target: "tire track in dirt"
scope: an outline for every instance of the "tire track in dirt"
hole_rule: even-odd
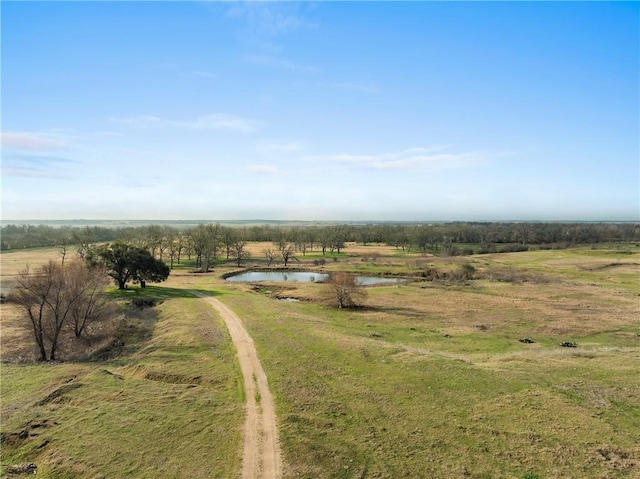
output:
[[[244,428],[244,444],[241,479],[277,479],[282,477],[282,461],[278,438],[278,434],[274,403],[269,389],[266,375],[258,358],[254,343],[244,326],[240,318],[229,308],[217,299],[192,291],[192,293],[204,299],[218,311],[225,322],[237,352],[240,365],[244,380],[244,388],[246,396],[246,416]]]

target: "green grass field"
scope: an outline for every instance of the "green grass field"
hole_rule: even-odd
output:
[[[210,274],[190,274],[188,266],[175,271],[167,283],[113,294],[123,301],[142,294],[161,301],[156,315],[139,319],[139,328],[147,328],[149,335],[133,335],[120,356],[105,362],[45,364],[2,364],[2,466],[30,461],[39,465],[38,478],[167,477],[238,477],[242,444],[243,397],[241,377],[225,325],[203,301],[192,297],[186,288],[212,292],[242,318],[256,345],[276,403],[286,478],[640,478],[640,253],[624,249],[542,251],[449,258],[411,256],[360,247],[355,254],[347,248],[338,261],[328,260],[324,269],[418,276],[426,266],[449,271],[468,261],[476,268],[477,278],[466,282],[424,282],[369,288],[365,308],[341,311],[323,303],[323,284],[266,284],[258,288],[225,282],[220,276],[236,267],[220,265]],[[578,348],[561,348],[563,341],[576,341]],[[277,297],[299,298],[298,302],[278,301]],[[3,323],[16,320],[3,313]],[[533,344],[518,342],[526,336]]]
[[[233,348],[223,323],[211,315],[211,307],[196,299],[175,298],[160,305],[151,340],[136,342],[124,350],[130,353],[106,363],[38,365],[2,365],[2,401],[3,465],[33,462],[39,464],[38,476],[55,478],[158,477],[176,478],[187,477],[234,477],[240,465],[241,437],[244,397]]]

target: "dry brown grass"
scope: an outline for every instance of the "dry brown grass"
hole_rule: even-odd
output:
[[[18,275],[27,267],[32,270],[47,263],[50,260],[58,261],[62,260],[59,248],[39,248],[37,249],[32,249],[3,252],[0,255],[0,288],[3,292],[9,290],[15,285],[15,281]],[[68,254],[67,258],[72,256]]]
[[[380,288],[370,288],[371,293],[366,303],[368,316],[372,321],[391,315],[420,323],[428,324],[437,320],[438,327],[447,329],[451,334],[463,332],[476,332],[480,329],[494,331],[506,328],[519,328],[533,334],[546,336],[561,335],[582,337],[602,331],[604,323],[607,330],[614,330],[630,324],[638,319],[638,298],[620,292],[615,292],[596,286],[568,283],[533,284],[529,283],[516,284],[484,281],[479,281],[470,286],[440,286],[425,282],[418,282],[403,286]],[[285,286],[263,282],[260,288],[273,292],[274,296],[321,302],[323,293],[318,285],[292,283]],[[237,287],[247,291],[252,288],[246,284]]]
[[[35,359],[30,333],[23,325],[19,309],[13,304],[1,304],[0,309],[0,349],[3,360],[11,359],[20,361]],[[14,286],[18,275],[27,267],[34,269],[45,264],[50,260],[60,259],[60,251],[56,248],[47,248],[43,249],[32,249],[0,253],[0,290],[4,296],[9,294]]]
[[[347,243],[345,248],[340,252],[350,255],[355,255],[359,256],[368,255],[390,256],[396,253],[398,251],[394,246],[372,244],[365,246],[359,243]],[[277,246],[272,242],[251,242],[247,244],[247,249],[251,254],[253,259],[264,259],[264,251],[267,249],[276,250]],[[314,245],[313,251],[307,251],[307,255],[314,255],[322,252],[320,245]],[[296,254],[300,259],[304,259],[304,255],[300,254]]]
[[[31,361],[35,360],[35,354],[30,331],[26,328],[20,311],[17,306],[10,304],[2,304],[0,307],[0,348],[1,360],[27,361]]]

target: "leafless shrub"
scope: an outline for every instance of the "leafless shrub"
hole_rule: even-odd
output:
[[[429,266],[422,271],[421,276],[428,281],[443,283],[462,283],[475,278],[476,272],[476,268],[472,265],[468,263],[464,263],[454,270],[448,271],[441,271],[434,267]]]
[[[362,306],[367,297],[367,293],[364,287],[358,284],[356,276],[346,272],[335,272],[330,274],[328,281],[327,279],[325,289],[328,301],[340,308],[352,308]]]
[[[493,268],[484,272],[480,276],[491,281],[501,282],[518,283],[545,284],[551,282],[551,278],[539,273],[519,270],[512,268],[505,267],[503,268]]]

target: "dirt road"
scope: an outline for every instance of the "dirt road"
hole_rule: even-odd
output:
[[[269,388],[266,375],[257,356],[256,350],[252,340],[239,317],[230,309],[217,299],[193,292],[207,301],[220,313],[227,326],[236,349],[244,380],[244,386],[246,397],[246,419],[244,429],[244,446],[241,479],[277,479],[282,477],[282,461],[278,438],[278,434],[274,404]]]

